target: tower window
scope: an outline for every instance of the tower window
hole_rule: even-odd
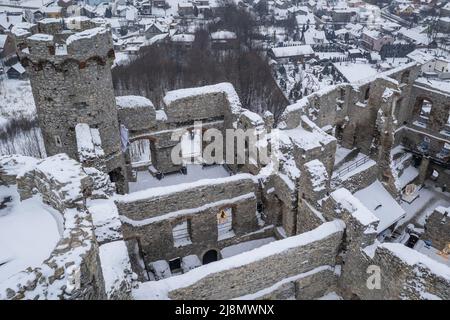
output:
[[[54,135],[54,138],[56,146],[61,147],[62,147],[62,144],[60,136],[56,135],[55,137]]]
[[[174,243],[175,248],[176,247],[180,247],[192,244],[190,234],[190,220],[184,220],[184,221],[174,226],[173,225],[172,231]]]
[[[232,226],[233,222],[232,224],[233,211],[232,207],[228,207],[221,209],[217,216],[218,239],[219,240],[221,240],[233,237],[235,235]]]

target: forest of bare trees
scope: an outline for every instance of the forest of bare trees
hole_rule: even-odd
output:
[[[231,82],[235,87],[241,99],[243,106],[259,114],[267,110],[273,112],[276,120],[289,102],[277,86],[271,74],[271,70],[264,58],[264,53],[253,45],[253,39],[257,39],[258,35],[254,33],[256,23],[253,16],[244,10],[230,4],[225,4],[224,9],[220,11],[220,20],[213,24],[208,26],[208,30],[198,30],[195,34],[195,40],[191,48],[179,48],[169,43],[143,48],[139,56],[128,65],[118,66],[113,69],[113,81],[117,95],[132,94],[144,95],[153,101],[156,106],[160,105],[162,97],[169,90],[199,86],[224,82]],[[220,29],[232,31],[237,35],[238,44],[237,48],[226,50],[215,50],[211,48],[209,33]]]

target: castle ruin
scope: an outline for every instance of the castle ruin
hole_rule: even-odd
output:
[[[2,186],[16,186],[21,201],[38,195],[63,217],[63,234],[56,247],[40,267],[25,269],[0,284],[0,299],[317,299],[333,291],[346,299],[450,299],[450,270],[448,266],[395,241],[393,234],[405,214],[396,201],[412,197],[416,191],[405,193],[406,186],[419,185],[434,177],[436,187],[449,184],[447,149],[450,139],[447,131],[449,111],[448,94],[431,88],[417,80],[421,65],[411,63],[357,83],[336,85],[310,95],[287,107],[277,124],[269,112],[262,116],[243,108],[232,85],[227,83],[167,92],[160,107],[146,98],[137,96],[114,97],[110,70],[114,55],[109,31],[101,26],[71,32],[47,24],[39,27],[39,32],[23,40],[19,54],[22,62],[29,72],[48,158],[31,160],[21,156],[1,157],[0,180]],[[191,144],[199,137],[200,152],[208,148],[206,133],[210,128],[226,135],[227,128],[265,132],[266,143],[257,143],[257,150],[268,150],[272,157],[271,162],[221,163],[201,164],[203,177],[186,181],[194,167],[173,161],[172,155],[184,133]],[[440,207],[430,216],[423,236],[440,250],[448,243],[448,224],[447,209]],[[374,185],[393,203],[387,210],[369,207],[362,202],[364,190]],[[373,267],[381,273],[379,286],[368,286],[368,278]],[[146,145],[145,158],[134,160],[132,145]],[[121,127],[126,128],[128,142],[122,143]],[[251,243],[260,243],[253,251],[244,248]],[[223,142],[223,154],[230,152],[229,145]],[[416,175],[404,174],[416,170]],[[245,151],[251,147],[244,142]]]

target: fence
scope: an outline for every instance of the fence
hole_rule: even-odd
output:
[[[334,178],[339,178],[368,162],[370,159],[370,157],[368,156],[364,156],[364,157],[356,161],[341,169],[334,174]]]

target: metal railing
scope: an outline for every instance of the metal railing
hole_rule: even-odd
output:
[[[370,157],[368,156],[364,156],[364,157],[350,164],[336,172],[333,176],[335,177],[333,178],[339,178],[368,162],[370,159]]]
[[[403,159],[404,159],[410,155],[410,153],[404,152],[401,156],[396,159],[392,161],[394,167],[398,167],[396,166],[401,163]]]

